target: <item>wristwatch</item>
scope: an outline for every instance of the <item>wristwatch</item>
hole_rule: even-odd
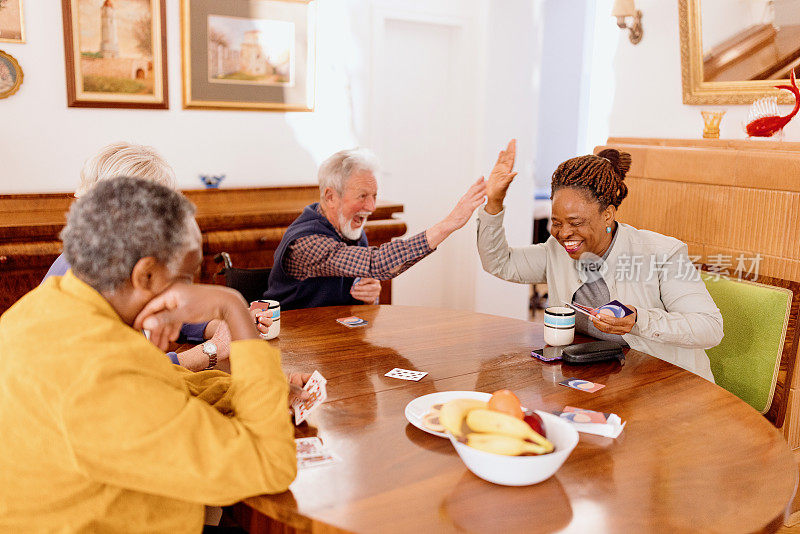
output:
[[[211,341],[207,341],[202,344],[202,350],[204,354],[208,356],[209,362],[207,369],[212,369],[216,366],[217,362],[217,348],[216,344]]]

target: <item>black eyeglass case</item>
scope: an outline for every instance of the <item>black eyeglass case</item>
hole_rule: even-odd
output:
[[[576,364],[593,363],[612,360],[616,360],[622,363],[625,358],[621,345],[610,341],[597,341],[572,345],[563,348],[561,356],[563,362],[570,364]]]

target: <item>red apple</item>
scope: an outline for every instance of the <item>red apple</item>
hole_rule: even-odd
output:
[[[526,411],[523,419],[532,429],[543,437],[547,437],[545,432],[543,423],[541,417],[533,411]]]

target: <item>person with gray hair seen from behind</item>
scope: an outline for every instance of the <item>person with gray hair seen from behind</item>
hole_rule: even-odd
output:
[[[117,142],[105,146],[96,154],[85,161],[80,174],[80,182],[74,194],[77,199],[83,196],[97,183],[103,180],[120,176],[135,176],[139,178],[163,185],[172,189],[176,189],[176,179],[173,169],[153,147],[125,142]],[[70,266],[62,253],[55,261],[48,271],[43,280],[55,275],[64,275]]]
[[[227,287],[190,284],[202,260],[200,231],[193,217],[195,208],[185,197],[169,188],[140,179],[120,177],[101,182],[72,205],[62,236],[65,254],[72,267],[64,276],[52,277],[20,299],[0,317],[0,421],[0,470],[7,481],[0,485],[0,531],[201,532],[205,505],[225,506],[251,496],[285,491],[296,475],[294,432],[287,408],[289,387],[280,365],[280,352],[258,337],[254,322],[242,295]],[[177,335],[182,323],[212,319],[225,321],[231,330],[231,375],[218,371],[192,372],[169,363],[162,351]],[[151,331],[150,341],[140,334],[140,328]]]
[[[133,176],[174,189],[176,189],[176,178],[173,169],[153,147],[125,142],[116,142],[103,147],[97,154],[86,161],[81,171],[80,183],[75,193],[75,198],[80,198],[89,192],[99,182],[120,176]],[[195,371],[211,368],[227,359],[229,350],[230,337],[226,325],[220,321],[214,320],[196,324],[187,324],[182,327],[178,343],[190,343],[199,345],[182,352],[168,352],[171,362]],[[56,259],[44,277],[43,282],[52,276],[63,276],[71,266],[62,253]]]
[[[378,164],[374,155],[363,148],[337,152],[322,163],[318,173],[320,194],[320,201],[307,206],[299,217],[289,226],[276,250],[265,298],[279,301],[285,310],[309,307],[375,303],[381,291],[380,280],[387,280],[397,276],[429,254],[448,236],[466,224],[474,211],[484,201],[485,183],[483,177],[472,184],[447,217],[430,228],[408,239],[396,239],[379,247],[369,247],[363,229],[368,217],[376,209]],[[259,330],[266,332],[265,325],[259,324]]]

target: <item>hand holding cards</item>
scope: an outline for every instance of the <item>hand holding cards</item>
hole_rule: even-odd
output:
[[[595,308],[577,303],[573,303],[565,302],[566,305],[585,315],[592,317],[600,314],[604,314],[619,318],[628,316],[634,312],[632,310],[621,303],[617,300],[612,300],[612,301],[602,306]]]
[[[327,398],[326,386],[327,380],[317,371],[315,371],[302,389],[309,393],[309,398],[305,399],[296,398],[292,401],[291,406],[294,410],[295,424],[298,425],[305,421],[311,411],[324,402]]]
[[[263,339],[270,340],[278,336],[280,332],[280,302],[273,300],[258,300],[250,303],[250,312],[260,311],[259,316],[256,320],[256,324],[258,325],[262,316],[272,321],[267,321],[269,324],[267,334],[260,331],[259,336]]]

